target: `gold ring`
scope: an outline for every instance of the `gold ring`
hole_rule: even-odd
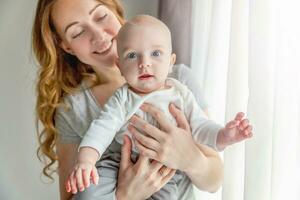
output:
[[[163,176],[164,176],[164,172],[165,170],[164,169],[166,168],[161,168],[159,171],[160,175]]]

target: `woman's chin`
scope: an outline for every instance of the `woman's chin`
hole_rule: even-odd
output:
[[[96,58],[94,62],[93,61],[94,65],[95,66],[99,66],[107,68],[113,68],[117,67],[116,62],[116,55],[114,54],[109,54],[111,55],[107,55],[105,59],[101,58]]]

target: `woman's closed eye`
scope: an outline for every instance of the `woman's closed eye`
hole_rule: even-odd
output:
[[[100,22],[104,20],[107,16],[107,14],[104,14],[100,15],[99,17],[99,15],[95,17],[95,21],[98,22]]]
[[[77,38],[85,33],[85,31],[83,28],[82,30],[75,32],[77,33],[72,34],[72,39],[76,39]]]

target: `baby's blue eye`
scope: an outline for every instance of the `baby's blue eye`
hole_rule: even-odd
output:
[[[161,54],[160,51],[156,50],[154,51],[153,51],[151,55],[155,57],[161,56],[159,55]]]
[[[130,52],[132,53],[128,53],[126,57],[129,59],[133,59],[137,58],[137,54],[134,52]]]

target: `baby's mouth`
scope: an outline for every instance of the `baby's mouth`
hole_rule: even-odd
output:
[[[146,80],[154,77],[154,75],[147,74],[143,74],[139,76],[138,79],[142,80]]]

